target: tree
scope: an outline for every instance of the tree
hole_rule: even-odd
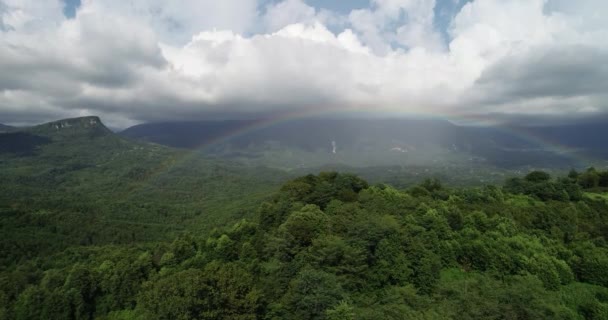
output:
[[[340,301],[344,300],[345,296],[337,278],[331,274],[308,268],[304,268],[290,284],[287,292],[282,299],[289,315],[287,318],[292,319],[324,319],[327,311],[333,306],[337,305]]]
[[[533,171],[531,172],[525,176],[525,180],[531,182],[537,183],[538,182],[543,182],[551,180],[551,176],[547,173],[543,171]]]
[[[325,214],[315,205],[307,205],[299,211],[292,213],[280,227],[286,239],[294,245],[299,246],[307,246],[311,244],[313,239],[319,235],[327,226],[327,220]]]
[[[589,189],[598,187],[600,179],[600,178],[596,170],[591,170],[591,169],[586,172],[582,174],[578,177],[578,182],[580,186],[586,189]]]
[[[151,319],[187,319],[200,318],[202,313],[206,310],[212,310],[212,302],[208,299],[212,294],[214,289],[205,282],[203,271],[190,269],[165,277],[153,282],[149,282],[144,285],[143,291],[140,295],[138,301],[141,306],[148,312]]]
[[[426,179],[419,185],[423,188],[432,193],[433,192],[440,190],[443,188],[442,184],[440,180],[435,178],[429,178],[431,179]]]
[[[338,304],[332,308],[326,311],[327,320],[354,320],[356,315],[353,306],[349,303],[343,300]]]
[[[430,196],[430,192],[427,189],[420,186],[416,186],[412,188],[409,191],[410,194],[415,197],[425,197]]]
[[[603,171],[598,174],[599,176],[598,186],[603,187],[608,187],[608,171]]]
[[[403,247],[399,242],[398,238],[393,236],[382,240],[378,244],[375,251],[375,262],[373,267],[370,271],[372,277],[371,278],[378,282],[379,288],[388,285],[404,285],[412,273],[409,262],[403,251]]]

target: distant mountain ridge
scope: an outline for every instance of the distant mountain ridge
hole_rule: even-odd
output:
[[[238,129],[254,123],[254,121],[242,120],[228,120],[224,121],[203,121],[181,122],[169,122],[149,123],[132,126],[119,133],[126,137],[143,140],[177,148],[195,148],[208,141]]]
[[[0,133],[9,132],[15,130],[16,128],[11,126],[5,125],[0,123]]]
[[[38,148],[52,141],[62,141],[68,144],[77,140],[84,144],[89,139],[105,137],[113,141],[132,139],[178,148],[198,150],[208,156],[245,161],[251,164],[287,168],[319,167],[326,165],[370,166],[399,165],[428,165],[445,167],[455,163],[473,166],[480,163],[509,168],[528,166],[569,167],[579,165],[575,160],[588,156],[603,160],[608,159],[608,144],[604,138],[608,135],[608,127],[603,125],[582,125],[543,127],[480,127],[460,126],[444,120],[424,119],[301,119],[260,126],[260,121],[253,120],[202,121],[151,123],[137,125],[116,134],[106,127],[98,116],[88,116],[54,121],[31,127],[0,129],[0,153],[31,154]]]
[[[39,148],[52,142],[60,142],[70,144],[81,144],[96,138],[107,137],[110,139],[123,139],[108,129],[97,116],[89,116],[85,117],[73,118],[54,121],[30,127],[21,127],[17,128],[11,127],[9,131],[0,132],[0,154],[7,153],[18,155],[33,155]]]
[[[95,116],[87,116],[83,117],[64,119],[50,122],[26,128],[20,130],[41,135],[59,137],[65,136],[82,135],[92,137],[107,135],[112,134],[112,131],[105,126],[99,117]]]
[[[396,141],[387,141],[388,145],[410,144],[415,145],[425,144],[424,140],[432,139],[434,143],[450,144],[443,138],[450,135],[456,126],[447,121],[437,120],[412,120],[408,119],[396,120],[333,119],[303,119],[278,123],[260,128],[249,129],[250,125],[255,127],[256,121],[244,120],[181,122],[172,122],[141,124],[124,130],[121,135],[128,137],[154,142],[174,147],[189,148],[195,148],[206,145],[220,139],[225,143],[240,147],[249,146],[253,144],[261,144],[270,141],[293,146],[307,150],[332,150],[332,140],[341,146],[349,146],[354,145],[363,140],[389,138]]]
[[[576,155],[559,153],[543,141],[552,141],[554,145],[560,145],[585,154],[608,159],[608,144],[602,137],[608,136],[608,129],[604,126],[520,127],[482,127],[458,126],[448,121],[427,119],[298,119],[259,128],[255,128],[255,121],[242,120],[224,121],[172,122],[140,124],[120,132],[123,136],[179,148],[196,149],[210,155],[257,157],[282,148],[289,153],[299,150],[303,152],[327,155],[335,151],[338,158],[342,151],[345,161],[365,155],[375,154],[378,159],[382,153],[393,160],[381,164],[398,164],[403,159],[427,152],[427,156],[419,156],[418,163],[451,162],[453,157],[465,158],[472,162],[483,161],[500,166],[512,167],[516,166],[552,164],[566,167],[576,164],[570,160]]]

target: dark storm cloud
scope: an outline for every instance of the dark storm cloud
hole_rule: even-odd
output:
[[[511,56],[501,60],[486,70],[476,82],[476,89],[485,93],[485,103],[503,103],[516,100],[549,97],[563,98],[605,94],[608,87],[608,51],[601,49],[584,46],[570,46],[538,50],[522,56]]]

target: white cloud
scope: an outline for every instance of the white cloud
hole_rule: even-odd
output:
[[[469,62],[470,70],[477,69],[479,73],[475,84],[464,93],[465,99],[459,103],[470,105],[462,108],[464,112],[497,112],[534,114],[574,112],[581,109],[581,105],[596,104],[588,107],[608,111],[608,101],[599,96],[599,92],[589,92],[586,88],[608,80],[608,70],[600,66],[607,64],[606,43],[602,35],[606,35],[608,24],[591,29],[580,23],[583,17],[564,11],[559,3],[542,0],[501,1],[497,0],[478,0],[464,6],[453,22],[451,32],[453,39],[450,45],[450,52],[461,57]],[[580,1],[583,6],[586,1]]]
[[[315,8],[308,6],[303,0],[286,0],[278,3],[267,5],[267,11],[264,17],[264,21],[268,30],[272,32],[273,31],[279,30],[284,27],[296,23],[312,23],[317,21],[316,12]]]
[[[360,32],[365,42],[369,45],[379,54],[383,54],[391,50],[391,43],[397,43],[408,48],[424,48],[430,51],[442,50],[444,46],[440,35],[434,26],[435,13],[434,15],[435,0],[372,0],[373,6],[368,9],[354,10],[349,17],[354,29]]]
[[[608,24],[593,10],[607,5],[599,0],[576,1],[580,6],[561,0],[479,0],[466,4],[455,17],[449,30],[450,39],[443,39],[435,27],[434,0],[372,0],[369,8],[356,10],[345,16],[311,7],[301,0],[286,0],[260,9],[256,0],[191,1],[129,0],[85,0],[74,19],[62,18],[62,4],[57,0],[0,0],[3,30],[0,35],[0,122],[46,121],[56,117],[92,113],[111,118],[114,124],[166,119],[189,119],[221,114],[253,116],[273,112],[301,111],[305,109],[353,110],[381,113],[426,113],[452,115],[508,113],[513,114],[557,114],[607,112],[608,100],[598,84],[608,82],[607,55]]]
[[[161,41],[173,43],[185,43],[195,34],[203,30],[231,30],[238,33],[246,32],[255,25],[258,14],[257,10],[258,0],[173,0],[169,1],[161,0],[83,0],[80,12],[102,12],[107,15],[123,16],[145,24],[154,30]]]
[[[0,3],[0,25],[7,29],[17,30],[23,32],[28,32],[46,27],[52,27],[63,20],[63,4],[61,0],[45,0],[41,1],[35,0],[2,0]]]

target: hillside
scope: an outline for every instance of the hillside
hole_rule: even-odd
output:
[[[582,155],[605,158],[601,151],[607,144],[597,139],[604,130],[600,127],[590,127],[575,134],[569,134],[576,128],[539,128],[475,127],[459,126],[444,120],[420,119],[300,119],[259,125],[259,121],[218,121],[176,122],[141,124],[127,129],[120,134],[124,136],[174,147],[198,150],[204,154],[256,164],[262,164],[285,168],[307,168],[338,164],[359,167],[400,165],[408,166],[425,165],[436,167],[454,166],[459,167],[471,165],[505,168],[521,168],[529,166],[543,166],[547,168],[568,168],[578,165],[574,160]],[[571,152],[564,153],[542,142],[551,140],[570,148]]]
[[[1,261],[14,261],[5,251],[20,248],[20,259],[64,249],[74,244],[98,245],[103,244],[126,244],[162,240],[187,230],[199,232],[207,231],[248,214],[247,208],[263,198],[284,179],[284,174],[264,168],[248,168],[229,162],[219,162],[194,156],[189,153],[154,144],[134,142],[112,133],[94,116],[53,122],[0,135],[0,204],[3,220],[0,226],[5,237],[0,241]]]
[[[14,128],[10,131],[0,134],[0,154],[32,155],[38,151],[41,151],[43,146],[49,144],[53,144],[44,150],[48,152],[56,149],[65,148],[62,152],[69,152],[71,146],[80,148],[81,147],[86,148],[89,142],[93,142],[92,147],[101,146],[111,141],[120,145],[122,139],[112,133],[101,121],[98,117],[80,117],[82,118],[65,119],[47,123],[31,127]],[[82,152],[81,156],[86,156],[86,152]]]

